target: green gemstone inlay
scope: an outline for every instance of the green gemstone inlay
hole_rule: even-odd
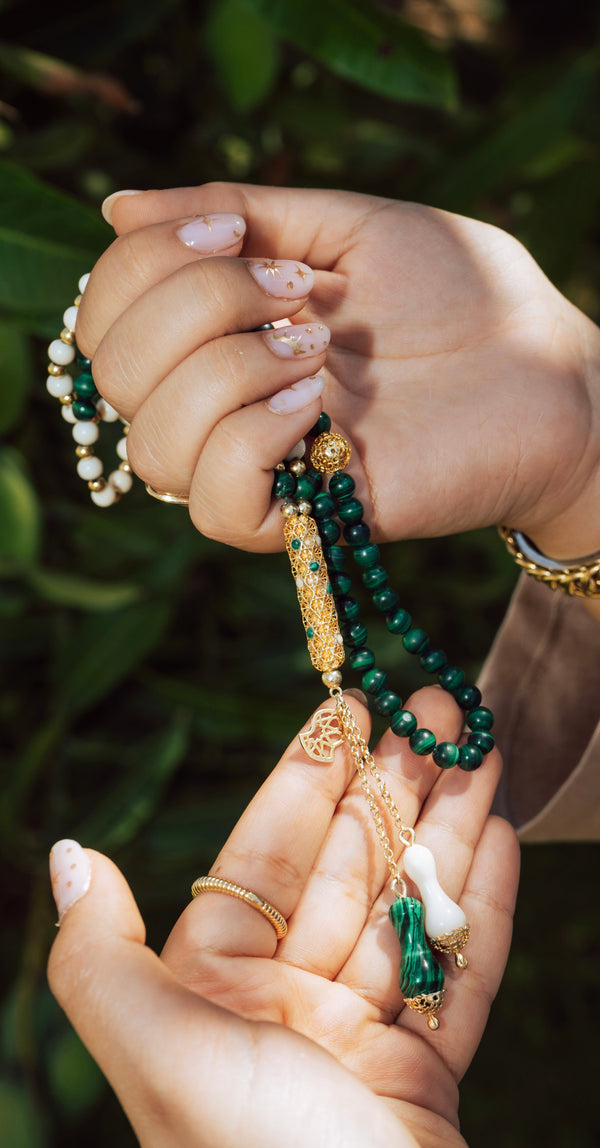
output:
[[[422,994],[432,994],[440,991],[444,984],[444,975],[440,966],[430,949],[425,936],[423,904],[414,898],[404,897],[396,900],[389,909],[389,917],[401,943],[401,963],[399,979],[401,992],[406,999],[411,999]]]
[[[308,627],[306,632],[309,639],[312,639],[314,636],[314,631],[312,627]]]
[[[311,561],[309,564],[309,569],[314,572],[318,571],[319,569],[319,563],[316,561]]]
[[[291,548],[296,551],[300,549],[301,547],[301,541],[298,539],[293,539],[291,543]]]

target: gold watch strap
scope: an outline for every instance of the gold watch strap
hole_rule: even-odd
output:
[[[502,526],[499,532],[516,563],[527,573],[553,590],[561,590],[568,595],[584,598],[600,598],[600,553],[577,559],[561,561],[549,558],[539,552],[525,535],[514,529]]]

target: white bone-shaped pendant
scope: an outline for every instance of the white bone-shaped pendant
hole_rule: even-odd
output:
[[[403,856],[403,866],[408,876],[418,887],[425,908],[425,930],[433,947],[444,953],[454,953],[457,966],[464,969],[467,965],[467,961],[460,951],[469,939],[470,929],[463,911],[442,889],[437,878],[435,860],[430,850],[421,845],[415,844],[407,848]]]

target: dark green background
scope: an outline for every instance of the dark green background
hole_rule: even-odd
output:
[[[66,834],[109,853],[126,872],[148,922],[150,943],[159,947],[194,878],[208,866],[239,812],[321,694],[308,664],[285,559],[233,553],[193,533],[184,510],[156,505],[139,489],[110,512],[94,509],[74,471],[71,435],[45,390],[44,341],[56,334],[76,284],[112,236],[97,212],[102,197],[120,187],[174,186],[220,178],[308,186],[337,186],[418,200],[494,222],[522,238],[553,282],[593,318],[599,319],[600,51],[597,6],[581,0],[554,4],[491,0],[376,5],[365,0],[226,0],[213,4],[136,0],[50,6],[0,0],[0,432],[0,606],[3,656],[1,837],[3,858],[0,1144],[4,1148],[130,1145],[135,1141],[119,1108],[46,990],[44,965],[54,930],[45,861],[51,842]],[[592,1015],[596,986],[590,906],[596,903],[596,846],[527,847],[512,957],[481,1051],[463,1086],[462,1123],[471,1148],[592,1147],[597,1116]],[[516,576],[493,530],[466,536],[390,546],[385,559],[410,611],[473,676],[486,653]],[[404,695],[420,680],[402,663],[397,684]],[[389,666],[398,647],[381,634]]]

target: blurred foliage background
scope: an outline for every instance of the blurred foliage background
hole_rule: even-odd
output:
[[[94,509],[74,472],[71,434],[45,390],[44,342],[55,336],[78,279],[112,238],[97,205],[116,188],[195,184],[218,178],[307,186],[337,186],[421,201],[494,222],[522,238],[554,283],[597,321],[600,315],[599,12],[588,0],[409,0],[380,4],[366,0],[217,0],[119,0],[40,7],[34,0],[0,0],[0,431],[0,605],[3,659],[1,844],[3,859],[0,1144],[5,1148],[132,1146],[134,1138],[109,1089],[49,995],[44,970],[54,922],[46,873],[47,850],[66,834],[111,854],[128,876],[148,922],[150,943],[159,948],[197,873],[205,871],[241,809],[320,695],[306,657],[285,558],[232,553],[192,532],[185,510],[156,506],[140,489],[112,511]],[[592,1146],[596,1099],[589,1002],[596,989],[589,913],[596,846],[526,848],[514,950],[490,1027],[463,1088],[462,1125],[471,1148]],[[474,676],[501,618],[516,574],[492,530],[462,537],[398,545],[385,557],[411,611]],[[402,666],[404,693],[419,682]]]

